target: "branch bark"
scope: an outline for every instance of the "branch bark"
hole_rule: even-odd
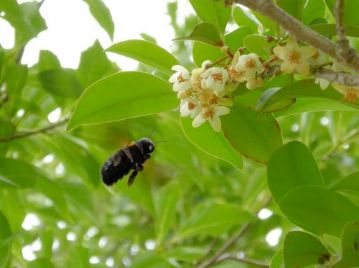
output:
[[[38,134],[42,133],[46,133],[58,127],[67,123],[68,122],[68,118],[51,125],[47,126],[43,128],[38,129],[25,132],[21,132],[13,134],[12,136],[6,137],[0,137],[0,143],[10,142],[11,141],[24,138]]]
[[[324,69],[319,69],[319,70],[315,72],[315,77],[318,78],[322,78],[327,80],[333,82],[349,86],[359,86],[359,76],[350,74],[348,73],[340,72],[336,72],[332,70]]]
[[[243,263],[248,264],[259,267],[268,268],[269,268],[269,265],[266,264],[258,261],[256,260],[249,259],[237,257],[232,256],[228,256],[228,257],[221,258],[217,263],[223,262],[228,260],[232,260]]]
[[[224,259],[220,259],[226,251],[235,244],[237,240],[238,240],[250,229],[253,224],[253,222],[249,222],[244,225],[232,238],[223,244],[211,258],[200,263],[197,267],[198,268],[205,268],[210,267],[210,266],[222,261]],[[259,209],[254,212],[258,213],[259,210],[267,206],[271,202],[272,198],[270,196]],[[267,267],[269,266],[265,266],[263,267]],[[259,266],[262,267],[264,266]]]
[[[339,54],[345,62],[351,66],[359,66],[359,59],[358,55],[355,50],[351,47],[350,46],[349,42],[346,36],[346,32],[344,22],[344,12],[345,0],[337,0],[336,3],[335,11],[336,21],[336,29],[338,40],[339,49],[338,52]]]
[[[291,16],[279,7],[274,4],[272,0],[234,0],[234,2],[245,6],[252,10],[256,11],[266,16],[272,20],[278,23],[281,27],[287,31],[298,40],[308,44],[325,53],[329,55],[333,58],[340,62],[343,62],[343,57],[339,53],[339,45],[333,42],[329,39],[306,26],[301,22]],[[345,58],[344,63],[353,70],[357,72],[359,71],[359,62],[353,61],[351,59]]]

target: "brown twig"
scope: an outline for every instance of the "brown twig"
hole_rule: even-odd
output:
[[[339,61],[339,62],[343,62],[343,57],[338,53],[339,45],[333,42],[329,39],[306,26],[301,22],[296,19],[274,4],[272,0],[234,0],[236,3],[241,4],[247,7],[252,10],[256,11],[266,16],[272,20],[278,23],[281,27],[287,31],[294,37],[298,40],[308,44],[325,53]],[[345,58],[344,64],[349,67],[353,70],[357,72],[359,69],[359,61],[352,61],[352,59]]]
[[[249,222],[244,225],[231,239],[224,243],[212,257],[200,263],[197,267],[198,268],[206,268],[217,263],[221,261],[221,258],[226,251],[231,247],[250,229],[253,224],[253,222]],[[271,198],[268,198],[258,211],[256,211],[256,213],[262,208],[266,207],[271,201]],[[264,266],[267,267],[269,266]]]
[[[0,143],[3,143],[15,140],[24,138],[38,134],[42,133],[46,133],[58,127],[67,123],[68,122],[68,118],[51,125],[47,126],[43,128],[38,129],[24,132],[20,132],[16,133],[11,136],[7,137],[0,137]]]
[[[254,265],[254,266],[267,268],[270,266],[267,264],[263,263],[256,260],[249,259],[237,257],[231,256],[229,256],[222,258],[216,262],[218,263],[230,260],[236,261],[247,264]]]
[[[352,66],[359,66],[359,57],[355,50],[351,48],[348,40],[346,36],[346,32],[344,22],[344,12],[345,0],[337,0],[336,3],[335,9],[336,25],[336,29],[338,40],[339,49],[338,52],[339,54],[346,63]]]

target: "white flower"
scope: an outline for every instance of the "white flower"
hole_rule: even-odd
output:
[[[226,83],[228,81],[229,77],[228,71],[226,69],[219,67],[212,67],[208,69],[205,72],[200,75],[202,79],[201,83],[201,87],[204,89],[209,89],[213,90],[216,95],[219,96],[223,95]]]
[[[353,103],[357,101],[358,100],[359,92],[359,87],[352,86],[348,86],[336,83],[332,83],[333,88],[337,90],[339,92],[343,94],[344,94],[344,99],[345,101]]]
[[[309,60],[316,52],[312,47],[300,47],[297,42],[293,40],[289,40],[285,46],[277,46],[272,50],[276,56],[283,61],[281,65],[281,71],[288,73],[292,73],[295,71],[301,74],[307,75],[310,73]]]
[[[177,71],[169,78],[169,82],[172,83],[173,83],[173,90],[177,92],[189,89],[191,86],[191,79],[190,81],[191,76],[188,70],[182,66],[178,65],[174,65],[172,68],[172,70]]]
[[[259,59],[258,55],[254,54],[255,53],[251,53],[247,55],[242,55],[238,57],[237,61],[233,63],[233,65],[230,70],[231,72],[231,78],[236,81],[238,82],[242,82],[250,80],[255,78],[264,71],[263,65],[262,64]]]
[[[194,98],[192,96],[181,101],[180,108],[180,113],[182,117],[186,117],[189,116],[193,118],[198,115],[201,110],[201,106],[198,101]]]
[[[330,84],[330,81],[323,78],[316,78],[315,81],[316,84],[319,84],[320,88],[323,90],[327,88]]]
[[[213,129],[218,133],[221,129],[221,122],[219,117],[223,115],[228,114],[231,110],[227,107],[223,106],[211,105],[213,106],[203,107],[201,111],[194,119],[192,123],[193,128],[194,127],[198,127],[204,123],[206,121],[208,121]]]

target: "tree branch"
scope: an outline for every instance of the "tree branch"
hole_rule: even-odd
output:
[[[253,222],[249,222],[244,225],[238,232],[238,233],[220,247],[216,253],[212,257],[207,260],[200,263],[197,267],[200,268],[206,268],[221,261],[221,258],[225,252],[241,238],[250,228],[253,224]],[[272,198],[270,196],[261,207],[260,209],[265,207],[271,202]],[[258,212],[257,210],[256,213]],[[264,266],[267,267],[269,266]]]
[[[15,140],[24,138],[38,134],[43,133],[47,133],[47,132],[56,128],[67,123],[69,119],[67,118],[63,120],[51,125],[47,126],[43,128],[38,129],[25,132],[21,132],[13,134],[12,136],[6,137],[0,137],[0,143],[3,143]]]
[[[335,11],[336,21],[336,29],[338,40],[339,49],[338,52],[345,62],[352,66],[359,66],[359,59],[358,55],[354,49],[350,47],[349,41],[348,40],[346,36],[346,32],[344,22],[344,12],[345,0],[337,0],[336,3]]]
[[[322,78],[332,82],[334,82],[345,85],[350,86],[359,86],[359,76],[350,74],[348,73],[340,72],[336,72],[332,70],[324,69],[319,69],[319,70],[315,72],[315,77],[318,78]]]
[[[256,260],[249,259],[237,257],[231,256],[226,256],[228,257],[224,257],[217,261],[217,263],[223,262],[228,260],[232,260],[247,264],[254,265],[254,266],[267,268],[270,266],[266,264],[258,261]]]
[[[309,28],[299,21],[274,4],[272,0],[234,0],[234,2],[245,6],[266,16],[272,20],[278,23],[281,27],[287,31],[298,40],[308,44],[325,53],[329,55],[333,58],[340,62],[343,62],[343,57],[339,53],[339,45],[331,41],[331,40]],[[359,69],[359,62],[353,61],[350,59],[345,58],[344,63],[346,65],[352,69],[357,72]]]

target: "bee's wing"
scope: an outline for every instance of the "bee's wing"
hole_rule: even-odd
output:
[[[114,154],[111,160],[112,160],[113,166],[115,167],[119,165],[121,163],[122,159],[120,152],[118,152]]]

